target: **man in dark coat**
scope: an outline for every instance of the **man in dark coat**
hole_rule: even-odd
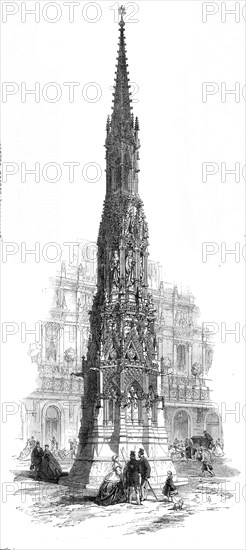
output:
[[[213,439],[211,435],[205,430],[203,433],[204,435],[204,440],[205,438],[204,444],[207,449],[211,449],[213,446]]]
[[[124,475],[125,483],[127,491],[127,501],[132,504],[133,493],[135,492],[136,500],[138,505],[141,505],[140,498],[140,469],[139,462],[136,458],[135,451],[130,451],[130,460],[126,464],[123,474]]]
[[[138,452],[141,479],[140,494],[140,501],[146,500],[147,499],[148,487],[148,481],[147,481],[150,477],[151,469],[150,465],[147,459],[144,455],[144,449],[140,448]]]
[[[43,456],[44,456],[44,452],[42,448],[40,446],[40,442],[38,441],[37,440],[35,446],[33,449],[31,455],[31,464],[30,468],[31,470],[35,470],[36,474],[36,479],[38,479]]]

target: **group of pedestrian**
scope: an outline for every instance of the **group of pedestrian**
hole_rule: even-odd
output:
[[[150,477],[151,469],[148,461],[144,455],[144,451],[141,447],[138,452],[138,460],[136,459],[136,455],[135,451],[130,451],[130,459],[127,463],[124,472],[126,482],[127,494],[127,501],[131,504],[135,493],[136,501],[138,505],[142,503],[143,500],[146,500],[148,491],[148,480]]]
[[[31,461],[30,470],[34,470],[36,480],[53,482],[56,483],[58,482],[59,478],[62,474],[62,470],[59,463],[50,450],[48,444],[44,445],[44,451],[41,446],[39,441],[36,441],[35,445],[31,453]]]
[[[154,492],[149,482],[151,472],[151,468],[149,462],[145,456],[143,447],[138,450],[138,459],[135,451],[131,451],[129,459],[125,464],[123,469],[120,463],[118,455],[112,455],[112,467],[100,486],[98,493],[95,500],[97,504],[105,506],[122,502],[128,502],[130,505],[135,500],[137,505],[141,505],[144,500],[146,500],[149,488]],[[42,449],[39,441],[34,442],[32,437],[32,442],[28,442],[28,447],[31,448],[31,464],[30,469],[34,471],[36,479],[46,481],[57,483],[62,474],[62,468],[47,444]],[[214,476],[211,455],[212,440],[211,436],[206,438],[206,445],[200,446],[197,450],[196,456],[197,460],[201,461],[201,470],[204,477],[206,472],[211,476]],[[173,501],[173,496],[178,494],[178,490],[174,484],[172,471],[168,471],[166,481],[162,491],[165,498],[169,501]],[[186,448],[190,446],[187,439]],[[55,446],[53,441],[52,451]]]
[[[138,452],[138,460],[136,457],[136,451],[130,451],[130,458],[126,463],[123,469],[119,462],[119,458],[117,455],[113,455],[112,460],[113,464],[111,469],[104,479],[99,489],[96,499],[96,503],[105,506],[110,504],[114,504],[122,502],[127,502],[132,504],[134,497],[136,501],[137,505],[141,505],[142,501],[146,500],[148,491],[148,479],[150,478],[151,468],[147,459],[144,455],[144,449],[140,448]]]

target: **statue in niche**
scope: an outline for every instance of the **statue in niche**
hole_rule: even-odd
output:
[[[208,346],[206,347],[205,362],[205,369],[206,375],[211,366],[212,365],[213,357],[214,350],[213,350],[212,346]]]
[[[164,306],[161,306],[161,308],[159,316],[159,321],[161,324],[165,324],[165,311]]]
[[[200,375],[202,370],[202,365],[200,363],[197,362],[193,363],[193,364],[191,368],[191,372],[194,377],[196,377]]]
[[[128,419],[132,421],[134,420],[138,420],[138,397],[137,392],[133,386],[128,390],[126,397],[125,405],[123,406],[127,407],[126,414]]]
[[[128,287],[129,287],[133,286],[134,282],[134,272],[135,262],[132,249],[130,249],[126,258],[126,263],[125,267],[126,271],[126,283]]]
[[[63,261],[61,265],[61,278],[64,278],[62,277],[66,278],[66,265],[64,261]]]
[[[138,223],[138,226],[139,236],[141,240],[143,238],[144,230],[144,219],[142,214],[140,212]]]
[[[58,290],[56,290],[56,307],[59,308],[60,308],[60,291]]]
[[[81,263],[80,263],[78,267],[78,274],[79,278],[80,278],[84,277],[85,274],[84,269]]]
[[[115,249],[114,253],[113,258],[111,262],[112,281],[112,289],[116,288],[119,286],[120,272],[120,262],[118,253]]]
[[[152,342],[154,353],[157,351],[157,343],[156,334],[154,333],[152,337]]]
[[[52,338],[46,350],[46,355],[47,361],[57,362],[56,361],[56,347],[53,338]]]
[[[136,305],[138,308],[142,300],[142,293],[140,288],[138,287],[137,286],[137,290],[135,294],[136,304]]]
[[[145,322],[144,321],[140,321],[138,327],[139,340],[140,344],[143,344],[147,331],[147,327]]]
[[[150,400],[147,399],[146,402],[145,407],[146,405],[146,411],[148,419],[151,420],[152,418],[152,402],[151,404]]]
[[[134,386],[131,386],[125,394],[123,401],[123,404],[124,408],[130,406],[128,405],[133,405],[135,409],[138,405],[138,395],[136,389],[135,390]]]
[[[146,241],[148,238],[148,229],[147,224],[143,219],[143,237]]]
[[[133,217],[133,213],[131,210],[129,213],[129,218],[128,220],[126,233],[130,235],[134,234],[133,233],[134,222]]]
[[[62,304],[61,305],[62,309],[67,309],[67,306],[65,297],[65,293],[64,292],[63,297]]]
[[[144,256],[142,255],[140,255],[140,282],[142,282],[144,277]]]
[[[151,384],[149,387],[149,392],[148,392],[145,404],[147,414],[147,418],[152,419],[153,413],[153,406],[155,398],[153,388]]]

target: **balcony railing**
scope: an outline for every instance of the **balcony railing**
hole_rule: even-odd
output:
[[[84,381],[78,378],[66,377],[52,377],[42,376],[42,382],[41,391],[46,392],[55,392],[62,393],[75,394],[82,395],[84,386]]]
[[[163,374],[165,380],[164,384],[167,385],[182,385],[187,386],[185,385],[196,386],[206,386],[205,380],[203,377],[187,376],[181,375],[167,374]]]
[[[177,402],[181,401],[190,402],[202,402],[210,400],[210,391],[208,387],[207,387],[203,378],[198,378],[186,376],[169,375],[162,378],[162,390],[164,394],[165,399],[169,401]]]

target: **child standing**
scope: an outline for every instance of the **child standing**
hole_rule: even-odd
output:
[[[172,496],[178,494],[178,491],[176,487],[173,482],[173,475],[171,471],[168,471],[166,481],[162,491],[165,497],[167,497],[168,501],[173,501]]]

